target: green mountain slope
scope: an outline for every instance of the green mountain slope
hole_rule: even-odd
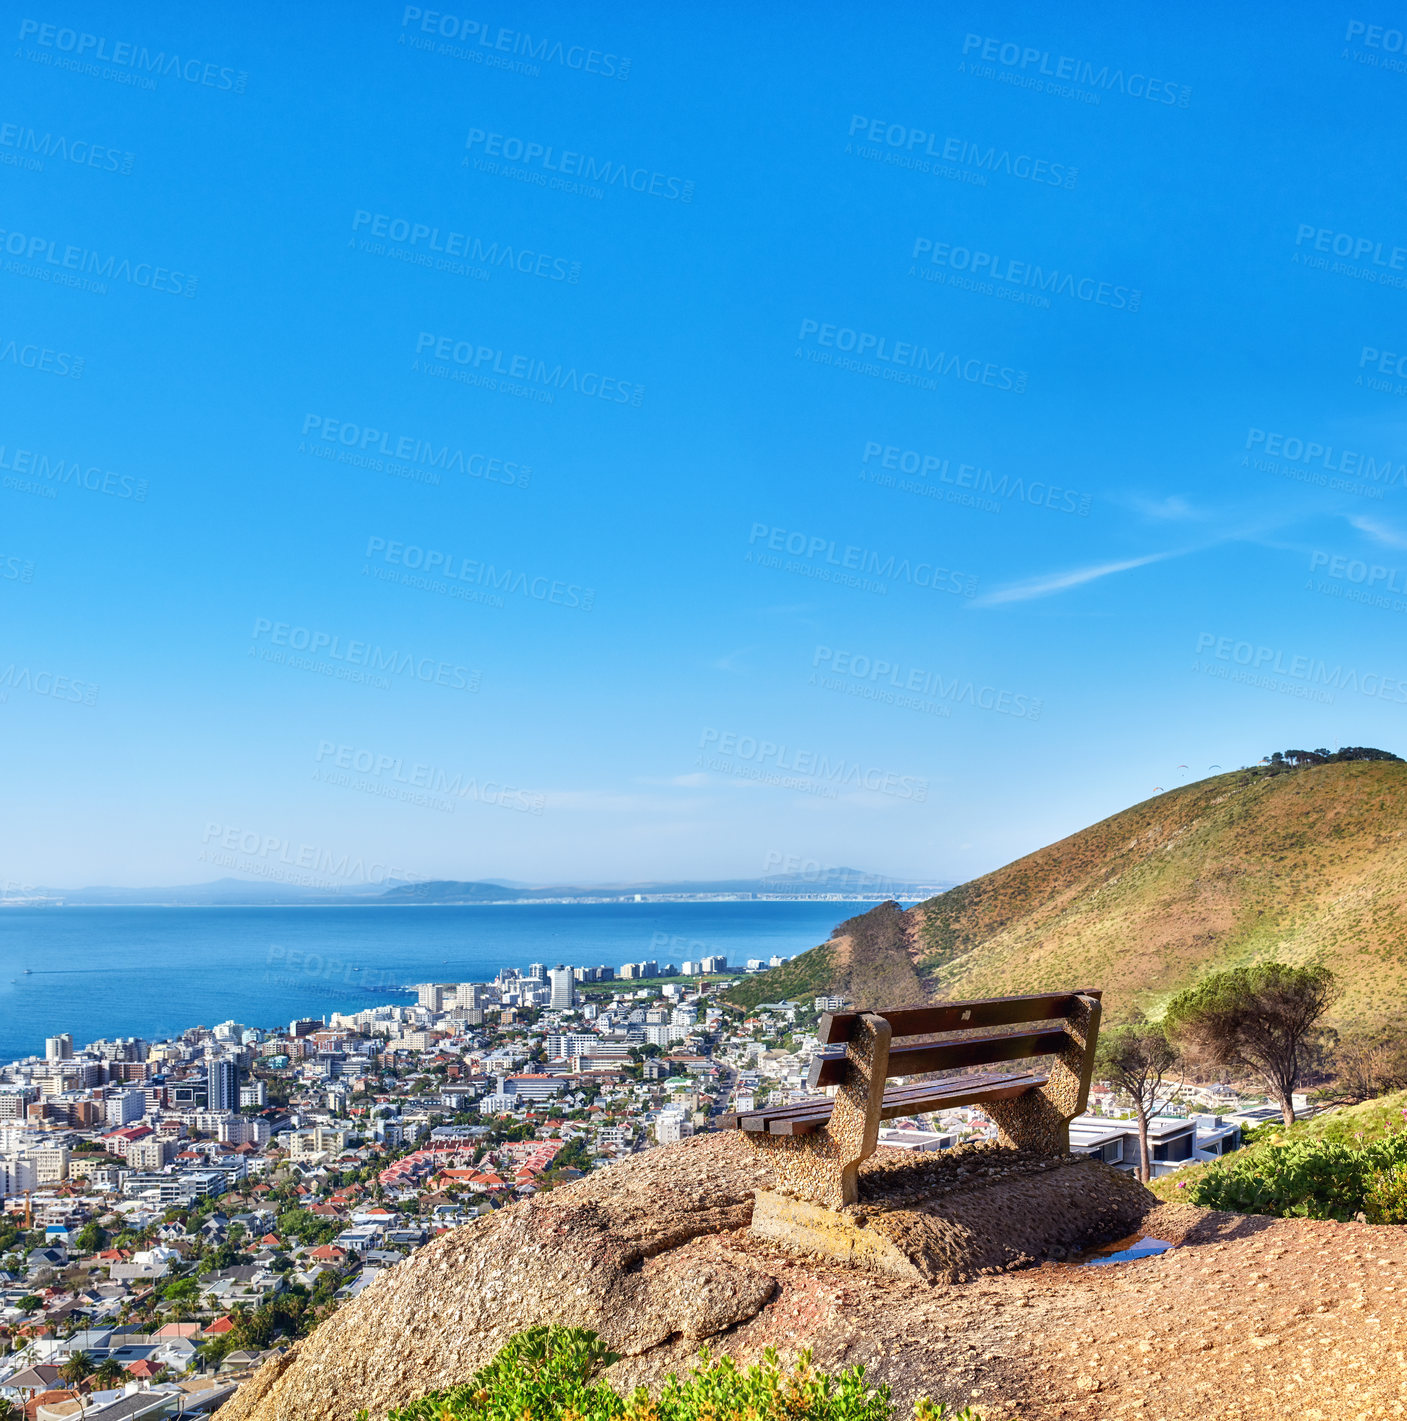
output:
[[[1156,1012],[1170,994],[1208,972],[1253,960],[1322,961],[1336,973],[1343,992],[1333,1011],[1336,1022],[1379,1021],[1398,1016],[1407,990],[1407,763],[1387,761],[1326,764],[1287,772],[1239,771],[1192,784],[1145,802],[900,914],[891,904],[843,925],[812,965],[806,953],[782,969],[812,990],[849,990],[861,1006],[895,1005],[891,988],[908,1000],[1035,992],[1086,984],[1104,987],[1106,1008],[1115,1020],[1139,1008]],[[741,1005],[772,998],[782,990],[770,973],[742,984],[733,998]],[[856,973],[853,943],[863,940],[862,971]],[[904,981],[903,962],[915,972],[915,990]]]

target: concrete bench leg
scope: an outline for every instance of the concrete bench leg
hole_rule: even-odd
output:
[[[1092,1076],[1101,1008],[1099,1000],[1080,996],[1068,1019],[1067,1030],[1075,1044],[1066,1053],[1054,1058],[1049,1079],[1041,1089],[1007,1101],[988,1101],[981,1107],[997,1126],[1001,1143],[1021,1149],[1048,1154],[1063,1154],[1069,1151],[1069,1122],[1086,1109]]]
[[[828,1127],[809,1135],[791,1137],[749,1132],[748,1139],[769,1155],[776,1172],[778,1188],[784,1193],[834,1209],[858,1202],[858,1168],[877,1148],[892,1029],[884,1018],[867,1013],[860,1018],[847,1045],[846,1082],[839,1087]]]

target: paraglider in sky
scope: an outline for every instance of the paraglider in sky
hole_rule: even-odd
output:
[[[1155,786],[1153,792],[1155,794],[1164,792],[1162,786]]]
[[[1219,765],[1214,764],[1209,767],[1208,773],[1216,772],[1221,770],[1223,768]]]

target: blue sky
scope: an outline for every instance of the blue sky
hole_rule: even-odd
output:
[[[971,877],[1173,785],[1287,746],[1407,745],[1407,438],[1405,41],[1383,10],[1297,5],[1266,19],[1099,4],[1055,19],[1038,6],[892,6],[882,19],[838,6],[713,7],[704,15],[496,2],[484,8],[252,6],[228,17],[153,4],[127,20],[85,4],[12,10],[0,128],[0,512],[6,885],[197,882],[226,874],[347,887],[379,874],[544,881],[728,876],[842,865],[930,880]]]

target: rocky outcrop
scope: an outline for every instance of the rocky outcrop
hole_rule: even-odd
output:
[[[912,1282],[966,1282],[981,1275],[1057,1258],[1130,1233],[1149,1210],[1153,1198],[1137,1181],[1094,1160],[1068,1156],[1053,1158],[987,1144],[936,1154],[881,1153],[861,1174],[860,1201],[837,1212],[761,1190],[757,1196],[750,1233],[804,1254],[846,1260]]]
[[[772,1185],[766,1162],[738,1133],[711,1134],[653,1151],[447,1234],[377,1280],[304,1341],[260,1370],[221,1413],[225,1421],[350,1421],[362,1407],[374,1418],[426,1391],[460,1382],[493,1356],[514,1333],[545,1322],[590,1328],[620,1355],[618,1384],[655,1380],[687,1363],[702,1342],[749,1357],[773,1340],[778,1318],[793,1315],[798,1294],[832,1297],[826,1316],[803,1341],[842,1360],[857,1317],[889,1297],[895,1323],[908,1327],[932,1304],[930,1285],[1104,1240],[1127,1229],[1153,1201],[1139,1186],[1094,1161],[1040,1162],[1003,1150],[958,1151],[926,1161],[884,1150],[862,1172],[859,1215],[909,1261],[906,1284],[749,1234],[755,1193]],[[837,1282],[853,1307],[835,1307]]]

